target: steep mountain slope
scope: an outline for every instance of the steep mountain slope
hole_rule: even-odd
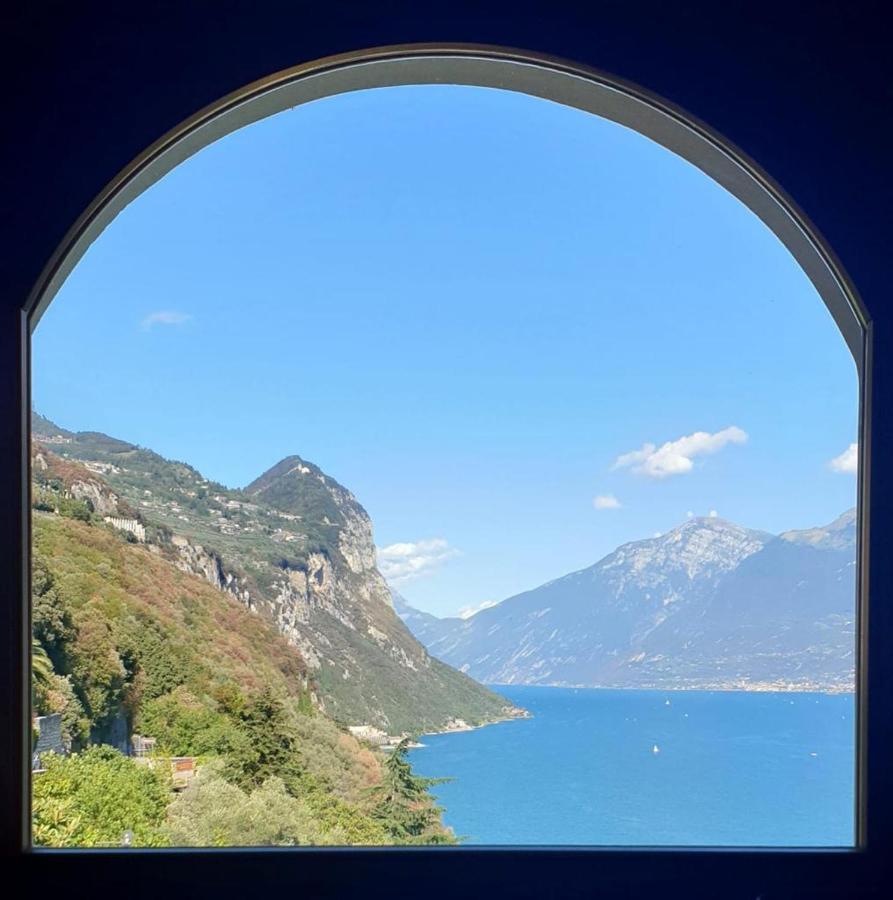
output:
[[[717,518],[692,519],[660,537],[624,545],[593,566],[508,599],[465,620],[424,621],[418,632],[433,654],[486,682],[651,687],[793,686],[850,689],[853,677],[855,516],[851,511],[826,527],[773,537]],[[412,628],[419,619],[403,613]]]
[[[283,460],[243,490],[229,489],[208,480],[188,464],[169,461],[151,451],[93,432],[68,432],[36,416],[31,425],[38,445],[63,457],[64,465],[77,461],[105,483],[118,504],[125,503],[144,526],[148,541],[175,555],[182,570],[197,574],[270,620],[291,645],[299,649],[318,683],[326,711],[338,720],[356,724],[371,723],[391,733],[442,728],[456,717],[475,724],[510,714],[508,702],[428,654],[393,611],[388,588],[376,568],[370,517],[349,492],[314,465],[294,456]]]

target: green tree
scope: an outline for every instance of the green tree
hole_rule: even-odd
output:
[[[199,668],[194,658],[194,652],[183,640],[183,636],[165,628],[147,616],[132,616],[116,630],[117,649],[128,675],[128,681],[132,683],[139,694],[131,698],[135,706],[141,701],[147,701],[168,693],[191,680],[197,675]]]
[[[301,769],[296,736],[288,720],[283,705],[268,686],[261,693],[247,702],[237,717],[237,725],[244,739],[229,754],[227,772],[228,778],[244,789],[257,788],[272,776],[288,778],[299,774]]]
[[[221,756],[233,753],[245,753],[247,737],[230,718],[197,698],[183,686],[170,693],[154,699],[143,705],[138,712],[135,726],[139,733],[156,738],[158,751],[177,756],[200,755],[211,754]]]
[[[37,638],[32,637],[31,658],[32,674],[35,685],[45,688],[50,685],[54,673],[52,663],[45,649]]]
[[[68,657],[72,683],[87,712],[94,727],[100,726],[118,712],[123,696],[128,674],[118,653],[111,625],[101,611],[91,606],[79,611],[77,641],[65,652]]]
[[[373,804],[372,815],[378,820],[397,843],[452,844],[457,840],[441,823],[442,808],[436,805],[429,791],[430,786],[450,780],[441,778],[426,778],[414,775],[406,756],[410,739],[403,739],[389,755],[383,767],[381,782],[372,789]]]
[[[44,647],[57,671],[64,671],[66,647],[76,639],[77,631],[72,619],[71,609],[64,596],[57,588],[54,577],[41,554],[35,553],[32,565],[32,633]]]

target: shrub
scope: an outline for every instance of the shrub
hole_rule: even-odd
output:
[[[65,517],[73,518],[90,524],[92,517],[91,506],[85,501],[62,496],[58,501],[58,508],[59,514]]]
[[[46,846],[90,847],[122,845],[125,832],[132,832],[132,846],[165,846],[167,841],[163,828],[170,791],[162,776],[148,767],[143,766],[107,747],[92,747],[84,752],[66,758],[49,754],[44,757],[46,771],[35,775],[33,785],[33,836],[35,844]]]
[[[166,833],[171,843],[178,846],[283,846],[324,843],[324,835],[314,820],[314,815],[304,802],[289,795],[280,779],[272,777],[252,791],[246,792],[225,780],[220,763],[212,762],[202,766],[188,787],[178,795],[169,808]]]
[[[327,843],[338,845],[387,845],[395,843],[394,839],[382,825],[358,807],[322,790],[311,790],[304,798],[308,806],[312,810],[320,828],[324,831]]]

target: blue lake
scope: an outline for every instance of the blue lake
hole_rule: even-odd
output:
[[[495,689],[532,713],[532,719],[517,720],[467,732],[422,737],[424,747],[410,751],[410,759],[417,774],[454,779],[432,789],[446,810],[444,820],[469,844],[526,844],[850,846],[854,840],[855,696],[793,693],[615,691],[607,690],[500,686]]]

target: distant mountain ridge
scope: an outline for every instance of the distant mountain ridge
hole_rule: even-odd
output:
[[[850,510],[827,526],[774,535],[741,527],[719,518],[693,518],[661,536],[625,544],[594,565],[505,600],[466,619],[439,619],[418,613],[403,601],[394,607],[434,655],[487,684],[518,683],[631,688],[733,688],[853,690],[854,680],[855,556],[855,510]]]
[[[412,607],[406,599],[396,591],[392,590],[392,600],[395,611],[415,636],[426,646],[433,644],[464,621],[458,617],[440,618]]]
[[[327,712],[337,720],[353,724],[372,724],[392,734],[445,728],[458,718],[470,723],[493,721],[511,711],[507,701],[430,655],[393,611],[390,592],[376,565],[371,519],[353,495],[318,467],[295,455],[278,462],[243,490],[230,489],[208,480],[189,464],[164,459],[157,453],[97,432],[71,432],[34,413],[32,422],[34,473],[104,515],[138,518],[148,542],[173,555],[179,568],[203,578],[272,622],[287,641],[299,650],[319,688]]]

